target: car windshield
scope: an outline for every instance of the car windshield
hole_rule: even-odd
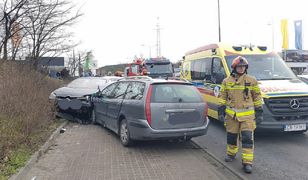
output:
[[[67,87],[73,88],[88,89],[97,89],[99,85],[100,86],[101,86],[107,83],[107,80],[103,79],[94,78],[88,79],[84,78],[81,78],[77,79],[68,84]]]
[[[158,74],[173,73],[172,68],[172,67],[171,63],[156,64],[152,63],[146,63],[146,67],[149,73],[150,72],[152,74]]]
[[[185,103],[198,103],[203,101],[196,87],[190,85],[176,84],[159,84],[153,86],[153,93],[151,99],[152,102],[163,103],[180,103],[178,102]]]
[[[249,64],[248,73],[249,74],[253,76],[258,80],[277,80],[292,79],[296,79],[295,75],[279,56],[275,54],[265,54],[263,55],[241,55],[244,57],[248,60]],[[238,55],[232,55],[230,56],[225,56],[229,69],[231,69],[231,65],[233,60]]]

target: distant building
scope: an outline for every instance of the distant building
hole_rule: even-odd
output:
[[[113,74],[117,71],[124,71],[124,70],[127,65],[128,64],[118,64],[114,65],[107,65],[96,69],[96,75],[99,76],[103,76],[108,75],[108,71],[109,72],[112,74]]]
[[[38,66],[41,67],[42,70],[47,71],[50,76],[53,77],[58,77],[60,72],[65,69],[65,66],[64,57],[40,57],[38,61]],[[26,57],[26,61],[28,61],[28,63],[31,59],[30,57]]]

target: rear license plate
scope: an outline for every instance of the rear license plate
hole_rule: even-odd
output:
[[[284,131],[299,131],[306,130],[306,124],[295,124],[293,125],[285,125],[284,127]]]

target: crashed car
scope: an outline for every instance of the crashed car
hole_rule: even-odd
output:
[[[111,82],[117,81],[121,77],[109,76],[103,77],[81,77],[74,80],[64,87],[59,88],[52,92],[49,97],[49,100],[53,101],[55,105],[57,113],[57,116],[70,120],[76,120],[82,123],[87,123],[91,116],[92,104],[90,100],[91,99],[91,95],[97,92]]]
[[[306,83],[307,85],[308,83],[308,75],[306,74],[304,75],[298,75],[299,79]]]

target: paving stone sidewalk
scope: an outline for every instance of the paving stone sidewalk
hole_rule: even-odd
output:
[[[68,123],[66,127],[66,132],[60,135],[46,153],[30,169],[22,179],[29,180],[44,180],[48,179],[53,180],[57,179],[62,180],[97,180],[106,179],[110,180],[123,179],[176,179],[187,179],[191,180],[196,179],[237,179],[237,177],[211,159],[201,150],[197,148],[190,142],[180,142],[180,143],[164,141],[138,142],[135,146],[128,148],[123,147],[115,134],[106,129],[96,125],[82,125],[74,123]]]

